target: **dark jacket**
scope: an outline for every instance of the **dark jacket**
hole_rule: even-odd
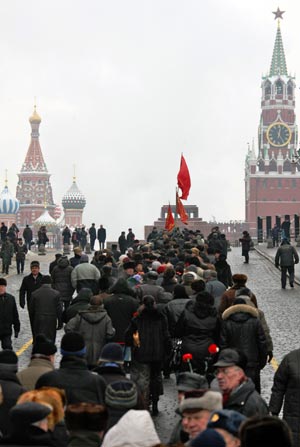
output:
[[[65,228],[62,233],[63,239],[63,244],[65,244],[70,245],[71,237],[71,232],[69,228]]]
[[[220,343],[220,349],[230,348],[242,351],[247,357],[247,368],[261,369],[265,366],[267,358],[267,343],[264,331],[258,317],[258,311],[253,307],[246,304],[239,304],[229,307],[222,315],[222,320]]]
[[[31,228],[27,227],[23,230],[23,237],[26,242],[31,242],[33,238],[33,234]]]
[[[218,344],[219,334],[219,327],[216,309],[212,306],[208,306],[203,308],[196,302],[191,300],[187,304],[175,328],[175,335],[180,338],[182,338],[182,354],[186,353],[190,353],[193,355],[192,364],[200,373],[203,367],[205,358],[209,355],[208,350],[209,345],[213,343]]]
[[[89,231],[90,240],[94,240],[95,242],[96,238],[96,228],[93,226],[89,228],[88,233]]]
[[[97,235],[99,242],[105,242],[106,238],[106,229],[104,228],[99,228],[97,232]]]
[[[30,447],[34,446],[41,447],[56,447],[57,445],[51,436],[50,432],[46,432],[38,427],[31,425],[24,428],[19,426],[15,428],[12,434],[6,438],[0,440],[0,445],[3,447],[17,447],[26,446]]]
[[[236,291],[240,289],[245,287],[245,284],[241,285],[233,285],[230,289],[226,290],[222,296],[219,308],[219,312],[222,316],[222,314],[228,307],[232,306],[233,303],[236,297]],[[250,298],[256,308],[258,307],[257,302],[256,295],[252,292],[251,291],[251,296]]]
[[[18,244],[15,246],[16,260],[19,261],[25,260],[26,255],[28,251],[26,246],[25,244],[19,245],[21,244]]]
[[[175,327],[187,304],[190,301],[189,298],[173,298],[172,300],[168,302],[164,309],[164,313],[166,314],[168,322],[169,329],[171,337],[175,338]]]
[[[0,406],[0,431],[6,436],[11,429],[11,425],[9,421],[9,411],[15,404],[21,394],[26,391],[22,386],[19,381],[15,372],[4,370],[5,364],[3,367],[1,364],[0,375],[0,385],[2,390],[3,398],[3,402]]]
[[[94,366],[96,365],[103,347],[107,342],[111,340],[115,333],[115,329],[113,328],[111,320],[103,306],[104,305],[96,306],[89,305],[87,309],[79,311],[77,315],[69,321],[65,327],[65,332],[79,332],[83,337],[87,351],[86,356],[87,362],[89,366]]]
[[[238,412],[248,417],[260,415],[261,416],[268,415],[268,408],[266,403],[260,395],[255,389],[254,383],[249,379],[244,382],[236,389],[230,394],[229,398],[224,405],[224,409],[233,410]]]
[[[99,374],[105,381],[107,385],[113,382],[120,381],[130,381],[126,376],[125,370],[119,365],[114,363],[100,363],[93,371]]]
[[[218,280],[224,284],[226,288],[227,288],[233,285],[231,268],[230,266],[225,259],[221,255],[219,259],[215,262],[215,268],[217,272],[217,276]]]
[[[155,299],[156,303],[161,303],[165,302],[165,291],[163,287],[159,286],[156,284],[156,280],[148,279],[146,283],[137,288],[137,297],[142,301],[143,296],[148,295],[152,295]]]
[[[15,334],[18,334],[20,331],[20,322],[17,308],[15,298],[13,295],[6,293],[4,295],[0,295],[0,336],[7,335],[12,335],[12,327],[13,325]]]
[[[99,375],[88,370],[86,359],[76,356],[63,356],[60,364],[60,368],[42,375],[38,380],[36,384],[36,389],[46,386],[61,388],[65,390],[68,404],[84,402],[103,404],[106,384],[103,379]]]
[[[74,268],[78,265],[80,264],[81,255],[75,254],[74,257],[73,257],[69,259],[70,265]]]
[[[163,362],[164,358],[170,353],[171,347],[171,340],[166,319],[165,316],[156,309],[149,311],[145,309],[133,318],[130,325],[125,334],[125,345],[133,347],[133,359],[141,363],[151,363],[153,362],[158,363]],[[139,334],[140,347],[135,347],[133,341],[133,335],[137,330]]]
[[[250,251],[251,246],[251,242],[252,242],[251,238],[249,234],[245,234],[247,235],[243,235],[243,237],[238,240],[241,242],[242,250],[242,254],[243,256]]]
[[[283,412],[283,418],[288,424],[292,431],[294,439],[294,444],[295,446],[299,445],[300,429],[300,420],[299,416],[300,400],[300,376],[299,372],[300,364],[300,349],[292,351],[285,356],[279,366],[275,374],[274,379],[269,407],[270,412],[275,415],[279,415],[284,401]]]
[[[78,430],[76,431],[71,431],[70,434],[70,438],[68,443],[68,447],[98,447],[101,445],[100,440],[100,438],[97,432],[93,431],[85,430]]]
[[[57,265],[53,270],[51,275],[52,279],[52,286],[55,290],[59,291],[61,299],[64,301],[71,301],[74,290],[71,280],[71,274],[73,270],[73,267],[71,267],[67,258],[63,257],[63,258],[59,259]]]
[[[79,292],[77,296],[73,299],[72,300],[69,307],[67,308],[66,313],[66,322],[68,322],[71,318],[75,317],[80,310],[87,309],[89,305],[91,297],[93,296],[91,290],[86,288],[82,288]]]
[[[294,246],[292,246],[287,242],[284,241],[278,249],[276,253],[275,260],[275,264],[277,268],[280,264],[281,267],[287,267],[292,266],[295,264],[299,263],[299,257],[297,252]]]
[[[55,342],[56,334],[56,327],[62,327],[62,306],[59,292],[53,289],[50,284],[43,284],[39,289],[32,293],[29,308],[30,313],[33,323],[33,334],[35,335],[43,333],[46,337]]]
[[[37,277],[35,279],[32,274],[30,274],[24,277],[21,286],[19,293],[19,295],[20,307],[24,308],[25,306],[25,296],[27,299],[27,306],[29,307],[30,300],[31,298],[31,294],[41,286],[42,274],[38,273]]]

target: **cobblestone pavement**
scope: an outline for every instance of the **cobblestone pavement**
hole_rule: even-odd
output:
[[[240,248],[233,248],[228,256],[228,260],[231,265],[233,273],[244,273],[248,275],[248,285],[257,297],[260,308],[264,311],[269,324],[274,344],[274,356],[279,364],[284,355],[290,351],[299,347],[300,338],[298,325],[300,312],[300,303],[299,286],[296,285],[294,289],[281,290],[280,273],[272,263],[255,251],[250,251],[250,264],[244,264]],[[159,416],[154,418],[162,443],[167,441],[175,421],[174,411],[176,407],[175,377],[171,375],[170,379],[164,380],[164,393],[159,402]],[[31,337],[27,310],[19,309],[22,327],[19,338],[14,341],[14,348],[17,352]],[[262,395],[268,402],[275,368],[272,365],[267,365],[262,372]],[[29,273],[30,260],[37,259],[41,262],[41,270],[43,274],[48,274],[48,265],[54,258],[54,251],[42,257],[32,253],[27,256],[25,274]],[[8,292],[14,294],[18,303],[18,292],[22,279],[22,275],[17,275],[14,263],[8,278]],[[19,367],[23,368],[29,363],[31,349],[30,347],[19,356]],[[60,330],[57,336],[57,346],[58,345],[64,330]],[[59,356],[55,362],[59,362]]]

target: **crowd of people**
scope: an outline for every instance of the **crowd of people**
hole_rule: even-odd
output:
[[[164,381],[175,376],[178,402],[168,446],[220,446],[265,447],[276,445],[283,447],[298,446],[300,440],[299,397],[299,350],[287,354],[275,375],[270,402],[265,402],[261,395],[260,372],[273,357],[273,342],[265,315],[259,307],[259,299],[247,286],[248,275],[232,271],[227,259],[228,244],[224,235],[215,226],[205,240],[201,232],[175,229],[171,232],[160,231],[154,227],[144,244],[137,240],[132,230],[122,233],[117,244],[105,249],[106,232],[101,224],[98,232],[94,225],[74,240],[70,231],[62,235],[68,243],[74,242],[74,255],[69,258],[58,252],[49,266],[49,274],[41,274],[39,261],[33,260],[30,265],[31,273],[22,278],[19,295],[19,306],[27,309],[33,341],[30,364],[18,372],[18,358],[12,349],[12,334],[17,338],[22,330],[15,297],[7,292],[7,278],[0,278],[0,337],[2,348],[0,355],[0,445],[31,445],[65,447],[87,446],[120,447],[157,447],[162,446],[154,424],[161,414],[159,400],[164,391]],[[242,255],[248,264],[252,238],[245,231],[241,237]],[[55,367],[57,330],[65,331],[60,344],[60,368]],[[91,260],[84,250],[88,238],[93,250],[98,237],[100,250],[94,251]],[[17,238],[12,244],[27,250],[27,244]],[[20,259],[17,273],[23,273],[24,265]],[[278,418],[284,401],[284,420]],[[284,256],[279,254],[276,263]]]

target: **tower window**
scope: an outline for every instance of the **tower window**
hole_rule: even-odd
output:
[[[283,85],[281,81],[279,80],[278,80],[275,85],[276,94],[280,95],[283,94]]]
[[[278,186],[277,184],[279,190],[280,189],[282,188],[282,180],[280,179],[278,179]]]
[[[265,97],[270,96],[271,94],[271,84],[268,80],[265,85],[264,94],[265,92]]]
[[[289,96],[293,96],[293,87],[292,82],[289,81],[287,88],[287,93]]]

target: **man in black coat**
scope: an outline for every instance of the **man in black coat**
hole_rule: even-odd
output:
[[[125,253],[127,246],[127,242],[125,234],[125,231],[122,231],[120,237],[119,235],[118,241],[119,247],[121,254],[125,254]]]
[[[53,270],[51,274],[52,282],[52,287],[56,290],[60,292],[60,296],[65,310],[67,309],[69,305],[73,295],[74,291],[71,280],[71,275],[73,268],[70,264],[68,259],[66,256],[62,256],[58,261],[57,265]]]
[[[98,237],[100,250],[104,249],[105,248],[106,234],[106,229],[102,227],[104,226],[102,225],[101,224],[99,230],[98,228],[97,237]]]
[[[40,288],[32,293],[29,305],[29,309],[33,325],[33,335],[34,339],[37,334],[43,334],[55,344],[56,333],[56,329],[61,329],[63,325],[62,320],[62,304],[60,298],[60,293],[52,288],[52,283],[51,278],[48,274],[42,277]]]
[[[49,266],[49,273],[51,276],[52,272],[57,265],[59,260],[62,256],[62,254],[61,253],[57,253],[56,255],[55,253],[55,260],[50,263]]]
[[[299,263],[299,257],[295,247],[291,245],[287,239],[283,239],[281,244],[276,253],[275,258],[275,265],[277,269],[280,264],[281,272],[281,279],[282,289],[285,289],[286,285],[287,275],[287,271],[289,274],[289,282],[291,287],[294,288],[294,265]]]
[[[92,223],[92,225],[89,229],[90,242],[91,250],[94,251],[94,246],[96,239],[96,232],[95,223]]]
[[[46,386],[61,388],[65,390],[68,404],[84,402],[103,404],[106,385],[104,379],[97,374],[88,370],[86,359],[85,360],[86,349],[83,336],[76,332],[68,332],[63,337],[61,341],[61,351],[62,357],[59,369],[46,373],[39,378],[36,384],[36,389]]]
[[[41,286],[42,275],[40,272],[40,265],[38,261],[32,261],[30,265],[31,273],[23,278],[23,279],[19,293],[19,301],[20,307],[24,309],[27,300],[27,305],[32,333],[33,333],[33,326],[30,311],[30,304],[31,294]]]
[[[27,247],[23,242],[22,238],[18,238],[17,245],[16,243],[15,249],[16,257],[17,273],[19,274],[24,272],[25,261],[26,255],[28,251]]]
[[[1,392],[3,399],[3,401],[0,406],[0,430],[4,436],[7,435],[11,427],[9,420],[9,412],[11,408],[15,405],[20,395],[27,391],[22,386],[19,381],[16,375],[18,368],[18,358],[14,351],[8,350],[4,350],[0,352],[0,380]]]
[[[1,225],[0,230],[1,242],[4,242],[6,239],[8,229],[4,222],[2,222]]]
[[[12,343],[11,339],[12,331],[12,325],[14,328],[14,332],[16,339],[20,331],[20,322],[17,308],[16,304],[15,297],[7,293],[6,290],[7,282],[5,278],[0,278],[0,337],[2,349],[8,349],[12,350]]]
[[[31,229],[28,224],[27,224],[24,230],[23,231],[23,237],[25,241],[25,244],[28,250],[32,249],[31,248],[31,244],[33,237],[33,233]]]

